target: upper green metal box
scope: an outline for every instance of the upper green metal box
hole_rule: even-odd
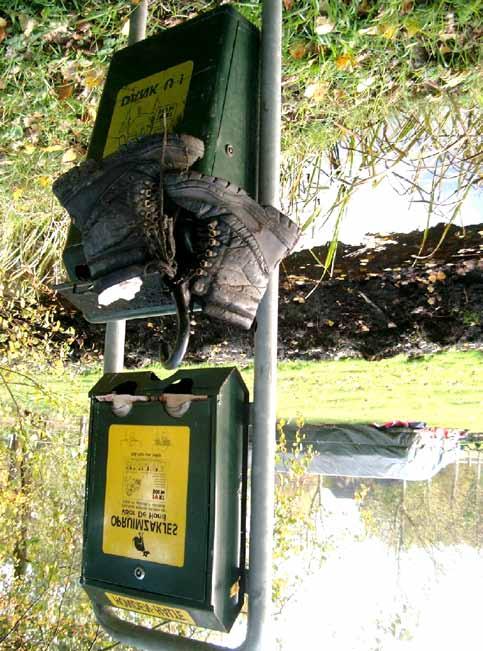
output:
[[[202,139],[205,145],[205,156],[193,168],[205,174],[221,177],[243,188],[257,199],[259,115],[259,30],[231,7],[224,6],[121,50],[115,54],[110,65],[87,156],[99,160],[133,138],[167,129],[189,134]],[[173,311],[168,291],[159,280],[148,279],[145,296],[142,291],[131,304],[121,301],[108,308],[100,308],[89,294],[89,278],[79,232],[71,226],[63,258],[70,280],[77,285],[63,285],[57,289],[82,310],[87,320],[94,322],[169,313]],[[157,305],[151,298],[156,295],[160,297]]]
[[[106,374],[91,391],[91,409],[84,523],[84,538],[81,582],[95,601],[217,630],[229,630],[243,604],[244,592],[248,392],[238,371],[232,368],[180,371],[163,381],[150,372]],[[174,393],[189,393],[203,399],[192,402],[187,412],[179,417],[169,416],[158,396]],[[96,397],[114,393],[155,398],[148,402],[134,402],[131,411],[125,416],[114,414],[112,402],[99,402]]]

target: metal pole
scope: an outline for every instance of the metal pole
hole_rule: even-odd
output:
[[[104,349],[104,373],[113,373],[122,371],[124,364],[124,356],[126,323],[125,319],[106,323],[106,329]],[[142,0],[136,7],[132,13],[130,18],[128,44],[131,45],[145,38],[148,6],[148,0]]]
[[[249,627],[247,638],[248,647],[254,651],[270,651],[274,646],[272,619],[272,550],[274,506],[276,407],[276,381],[278,314],[278,269],[272,273],[268,289],[257,313],[257,329],[255,343],[254,428],[252,455],[250,548],[249,600],[250,610],[258,614]],[[278,206],[280,185],[281,91],[282,0],[265,0],[263,4],[262,23],[261,131],[260,138],[260,202],[264,205]]]

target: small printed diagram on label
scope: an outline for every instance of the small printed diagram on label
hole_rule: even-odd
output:
[[[167,498],[167,485],[166,462],[147,456],[138,458],[128,457],[125,462],[123,477],[123,493],[125,497],[136,502],[136,506],[152,506],[152,502],[155,502],[159,510],[164,510],[164,505]]]

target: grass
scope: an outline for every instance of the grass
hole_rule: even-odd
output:
[[[427,114],[436,116],[452,103],[460,110],[475,108],[483,97],[479,59],[478,31],[480,4],[477,0],[457,0],[427,3],[410,0],[284,0],[283,99],[284,175],[294,193],[300,191],[301,178],[290,178],[292,171],[304,169],[300,163],[348,138],[351,148],[368,132],[368,151],[381,155],[372,134],[398,111],[418,113],[424,104]],[[62,274],[60,255],[69,221],[51,196],[51,180],[84,157],[108,63],[114,51],[126,45],[126,22],[134,4],[128,0],[52,1],[0,0],[0,234],[2,247],[0,282],[5,284],[21,283],[22,291],[31,293],[44,283],[56,282]],[[202,11],[218,6],[220,1],[182,0],[151,0],[148,34],[174,25]],[[253,0],[231,3],[253,21],[260,23],[260,3]],[[342,208],[347,205],[348,195],[336,194]],[[471,149],[463,154],[477,165]],[[423,123],[423,136],[428,123]]]
[[[301,416],[306,422],[332,423],[383,422],[396,419],[424,421],[433,426],[461,428],[483,433],[483,353],[476,351],[448,351],[413,359],[404,356],[378,361],[352,360],[301,362],[281,362],[278,371],[278,397],[277,416],[291,419]],[[88,413],[87,393],[102,374],[98,366],[87,369],[69,367],[63,370],[59,367],[35,378],[74,414]],[[249,366],[241,371],[253,397],[253,367]],[[168,377],[171,373],[157,366],[150,368],[160,377]],[[25,387],[13,386],[19,398],[25,397]],[[39,407],[48,409],[49,400],[40,398]],[[2,386],[0,393],[4,405],[8,397]]]

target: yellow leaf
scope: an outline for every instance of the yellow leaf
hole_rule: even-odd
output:
[[[333,327],[334,326],[334,322],[331,320],[329,319],[325,321],[326,325],[330,327]]]
[[[331,32],[335,29],[335,25],[328,17],[320,16],[316,19],[315,30],[316,35],[323,35],[327,34]]]
[[[399,28],[397,25],[381,23],[378,28],[378,33],[384,38],[390,40],[394,40],[397,34]]]
[[[438,281],[444,281],[446,278],[446,274],[442,271],[441,270],[437,272],[436,276]]]
[[[31,154],[35,151],[36,147],[30,143],[26,143],[28,144],[25,144],[24,149],[25,153],[30,154]]]
[[[74,148],[70,148],[65,151],[65,152],[62,158],[62,162],[65,163],[73,162],[77,160],[77,153]]]
[[[93,70],[89,70],[86,75],[84,79],[85,86],[89,88],[93,88],[98,86],[102,84],[105,75],[101,72]]]
[[[37,180],[39,185],[42,187],[48,187],[50,186],[52,182],[50,177],[48,176],[39,176]]]
[[[352,69],[355,63],[355,57],[351,54],[343,54],[338,57],[335,61],[336,67],[340,70]]]
[[[23,189],[21,188],[15,188],[12,193],[12,196],[14,200],[17,200],[21,198],[23,194]]]

